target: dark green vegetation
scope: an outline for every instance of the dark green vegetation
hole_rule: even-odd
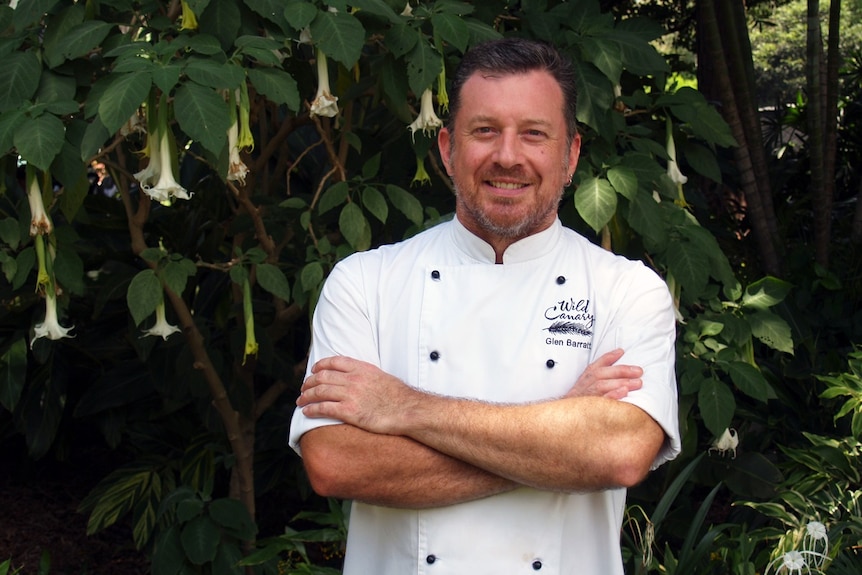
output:
[[[104,448],[117,463],[79,505],[93,533],[120,524],[129,527],[131,542],[151,556],[154,573],[231,573],[244,555],[250,572],[320,573],[337,569],[346,508],[340,502],[322,501],[309,491],[299,460],[286,446],[287,426],[305,365],[309,317],[324,277],[339,257],[409,235],[452,212],[452,197],[433,145],[433,126],[414,126],[423,92],[432,90],[440,117],[444,79],[470,44],[505,33],[553,40],[578,62],[584,152],[560,218],[607,248],[645,261],[666,279],[680,307],[678,371],[685,453],[632,492],[624,534],[629,572],[734,573],[776,572],[790,550],[829,573],[859,573],[861,533],[862,364],[854,346],[862,341],[860,215],[860,57],[820,38],[840,38],[834,0],[806,31],[805,90],[793,92],[770,113],[759,110],[747,15],[741,1],[656,2],[415,2],[359,1],[193,0],[187,2],[22,0],[16,8],[0,7],[0,153],[0,265],[0,436],[26,480],[27,461],[77,461],[80,453]],[[650,44],[671,28],[699,62],[661,55]],[[683,71],[697,76],[699,89],[677,88],[673,80]],[[278,510],[257,503],[277,493]]]

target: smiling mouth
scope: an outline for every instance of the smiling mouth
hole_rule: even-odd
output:
[[[525,187],[529,184],[517,182],[506,182],[490,180],[486,182],[491,186],[495,188],[506,190],[517,190]]]

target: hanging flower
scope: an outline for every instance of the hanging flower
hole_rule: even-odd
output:
[[[449,107],[449,98],[446,86],[446,81],[445,64],[438,76],[438,85],[437,102],[442,112],[448,113]]]
[[[159,202],[163,202],[167,201],[172,197],[188,200],[191,197],[187,190],[177,182],[174,176],[172,168],[172,155],[171,134],[168,126],[163,126],[160,131],[160,135],[158,147],[158,155],[161,168],[158,180],[155,186],[149,186],[142,184],[143,190],[153,199]]]
[[[53,289],[49,289],[46,293],[46,309],[44,321],[36,325],[34,329],[34,335],[30,342],[31,348],[36,339],[45,337],[51,340],[57,340],[67,337],[74,337],[67,334],[75,327],[66,328],[60,325],[58,318],[56,296]]]
[[[433,100],[433,94],[431,90],[426,88],[421,97],[421,102],[420,111],[415,121],[408,126],[415,141],[415,132],[420,130],[427,135],[433,134],[438,128],[442,126],[442,122],[437,116],[434,111]]]
[[[237,181],[244,185],[246,176],[248,173],[248,169],[246,165],[242,160],[239,153],[240,149],[238,144],[239,134],[238,120],[236,112],[233,106],[230,105],[232,122],[227,134],[228,138],[229,158],[229,164],[227,180],[232,181]]]
[[[729,452],[732,454],[732,458],[736,458],[736,451],[739,441],[736,430],[731,428],[726,428],[721,437],[717,439],[709,450],[710,451],[716,450],[722,455]]]
[[[159,336],[166,340],[172,334],[180,331],[179,327],[168,323],[166,319],[166,309],[163,299],[157,306],[155,311],[156,321],[152,328],[143,331],[143,336]]]
[[[319,83],[316,96],[310,107],[310,114],[320,116],[333,117],[338,114],[337,97],[333,96],[330,89],[327,58],[323,50],[317,49],[317,67]]]
[[[198,27],[198,23],[195,14],[186,0],[181,0],[182,10],[182,22],[180,30],[196,30]]]
[[[248,356],[251,355],[257,356],[259,348],[259,344],[256,340],[255,335],[254,317],[253,310],[250,284],[248,278],[244,278],[242,286],[243,290],[243,311],[245,323],[245,329],[246,335],[242,365],[244,365]]]
[[[405,6],[400,15],[402,16],[411,17],[413,16],[412,7],[408,1]]]
[[[159,134],[158,125],[154,125],[147,135],[147,143],[142,155],[148,158],[148,162],[145,168],[135,173],[133,176],[145,190],[150,188],[158,182],[161,172],[159,148]]]
[[[250,103],[248,93],[248,85],[243,81],[238,91],[239,137],[237,143],[238,148],[245,149],[250,152],[254,149],[254,139],[250,127]]]
[[[667,148],[668,160],[667,173],[670,178],[677,188],[678,197],[674,202],[683,207],[689,206],[684,197],[683,186],[689,179],[681,172],[677,163],[675,147],[672,131],[672,124],[668,117],[667,124]]]
[[[430,184],[431,180],[430,176],[427,171],[425,167],[424,161],[424,157],[417,156],[416,159],[417,169],[412,181],[411,182],[411,187],[414,185],[419,185]]]
[[[38,181],[38,176],[34,167],[28,164],[26,169],[26,173],[28,200],[31,214],[30,231],[30,236],[47,235],[51,233],[53,229],[53,225],[44,205],[41,188]]]

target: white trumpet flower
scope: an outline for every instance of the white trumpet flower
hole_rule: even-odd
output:
[[[407,126],[415,140],[415,132],[420,130],[427,135],[433,134],[436,130],[442,126],[442,122],[438,116],[434,113],[433,94],[431,90],[426,88],[421,97],[420,111],[415,121]]]
[[[30,170],[28,170],[27,178],[28,198],[31,213],[30,232],[30,236],[43,235],[47,235],[51,233],[53,229],[53,224],[46,211],[42,197],[42,191],[35,173],[30,174]]]
[[[144,331],[144,336],[160,336],[166,341],[171,334],[181,331],[178,327],[167,322],[166,317],[165,305],[163,301],[158,304],[155,311],[156,317],[156,322],[153,327]]]
[[[74,337],[67,334],[75,327],[66,328],[60,325],[58,318],[56,296],[51,289],[46,292],[46,311],[44,321],[36,325],[34,329],[35,333],[30,343],[31,349],[36,339],[45,337],[51,340],[57,340],[67,337]]]
[[[148,134],[146,153],[149,159],[147,166],[133,175],[133,176],[145,190],[151,187],[158,182],[161,173],[159,147],[159,134],[157,129]]]
[[[338,108],[337,104],[338,98],[332,95],[329,82],[328,67],[327,57],[323,51],[319,49],[317,51],[317,67],[319,82],[317,93],[315,98],[310,107],[310,114],[320,116],[333,117],[338,114]]]
[[[709,451],[717,450],[722,456],[726,453],[731,453],[732,458],[736,458],[736,449],[739,443],[739,439],[736,430],[731,428],[727,428],[720,437],[713,444]]]
[[[153,199],[159,202],[163,202],[168,200],[172,197],[188,200],[191,197],[187,190],[178,183],[175,178],[172,169],[172,164],[170,139],[170,135],[167,126],[160,130],[158,150],[158,154],[151,153],[151,162],[153,157],[158,157],[161,169],[158,180],[155,186],[142,185],[143,191]]]
[[[239,128],[238,121],[234,113],[234,120],[228,131],[229,165],[227,180],[232,181],[237,181],[244,185],[246,176],[249,172],[248,168],[239,155],[240,150],[238,144]]]

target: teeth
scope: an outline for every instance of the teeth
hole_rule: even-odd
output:
[[[508,189],[512,190],[517,189],[523,187],[524,184],[520,183],[501,182],[493,181],[488,182],[494,187],[502,189]]]

